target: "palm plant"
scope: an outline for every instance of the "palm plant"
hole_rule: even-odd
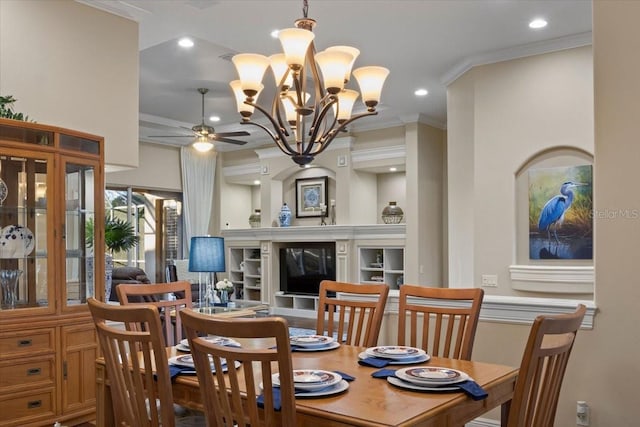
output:
[[[105,245],[109,252],[113,253],[130,250],[138,244],[138,238],[136,234],[133,225],[124,219],[105,217]],[[91,248],[93,247],[94,226],[93,218],[86,222],[86,240],[87,246]]]

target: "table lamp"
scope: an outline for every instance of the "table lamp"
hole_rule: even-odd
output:
[[[215,292],[215,284],[217,280],[216,272],[225,272],[225,262],[224,241],[223,237],[201,236],[191,237],[189,264],[189,271],[192,272],[206,273],[204,284],[199,275],[199,294],[198,299],[200,308],[205,306],[213,305],[213,296]]]

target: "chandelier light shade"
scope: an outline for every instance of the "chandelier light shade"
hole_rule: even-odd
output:
[[[240,79],[230,83],[235,96],[238,110],[242,117],[242,124],[252,124],[263,129],[281,150],[301,166],[311,163],[316,155],[324,151],[338,134],[346,129],[347,125],[360,118],[377,114],[376,107],[379,103],[384,82],[389,73],[388,69],[376,66],[364,67],[351,70],[361,51],[351,46],[332,46],[316,54],[313,30],[316,21],[307,17],[308,1],[303,0],[303,18],[295,22],[296,28],[281,29],[278,34],[283,52],[269,57],[257,54],[237,54],[232,59]],[[277,89],[270,110],[257,104],[257,97],[263,87],[262,80],[267,66],[270,66],[275,79]],[[366,112],[352,116],[355,103],[359,96],[367,108]],[[268,125],[252,121],[253,112],[257,109],[269,120]],[[360,93],[346,87],[352,74],[358,82]]]

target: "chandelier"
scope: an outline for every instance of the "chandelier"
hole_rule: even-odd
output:
[[[240,78],[229,83],[235,95],[238,111],[242,117],[242,124],[252,124],[265,130],[278,147],[296,163],[303,166],[312,162],[315,156],[324,151],[338,134],[352,122],[360,118],[377,114],[375,109],[379,102],[384,81],[389,73],[387,68],[375,66],[363,67],[353,70],[353,75],[357,80],[361,93],[345,87],[350,79],[352,67],[359,53],[358,49],[348,46],[332,46],[317,54],[313,43],[314,35],[312,31],[316,21],[307,17],[309,1],[303,0],[303,17],[295,22],[296,28],[281,29],[278,34],[284,52],[269,57],[249,53],[237,54],[232,59]],[[272,69],[277,90],[270,111],[257,104],[258,97],[263,88],[262,79],[268,65]],[[366,112],[352,116],[353,105],[360,95],[367,108]],[[271,128],[251,120],[255,108],[269,120]]]

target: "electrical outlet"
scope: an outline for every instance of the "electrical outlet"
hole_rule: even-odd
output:
[[[576,426],[590,426],[590,409],[586,401],[577,401],[576,418]]]
[[[498,283],[497,284],[498,280],[497,275],[482,275],[482,282],[481,286],[484,287],[497,287]]]

